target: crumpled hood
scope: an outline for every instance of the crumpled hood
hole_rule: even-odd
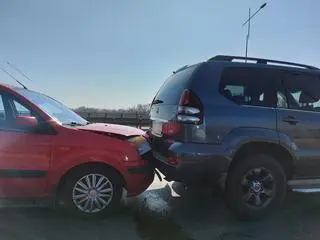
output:
[[[145,135],[145,132],[142,130],[137,128],[121,125],[105,123],[94,123],[85,126],[77,127],[78,129],[95,132],[100,133],[108,133],[112,135],[112,134],[119,135],[127,137],[142,135]]]

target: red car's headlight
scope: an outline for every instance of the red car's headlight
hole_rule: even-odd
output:
[[[151,147],[147,140],[142,136],[134,136],[136,137],[129,138],[128,141],[135,145],[140,155],[142,155],[150,151],[151,149]]]

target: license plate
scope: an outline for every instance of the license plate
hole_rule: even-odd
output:
[[[152,127],[152,133],[159,135],[161,135],[162,131],[162,125],[161,123],[153,122]]]

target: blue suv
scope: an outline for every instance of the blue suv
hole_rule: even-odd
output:
[[[152,122],[150,133],[150,140],[153,147],[154,165],[170,180],[188,183],[204,178],[212,179],[221,183],[227,206],[238,219],[255,219],[273,211],[281,204],[288,189],[301,192],[320,191],[320,70],[316,67],[295,63],[265,59],[218,55],[204,62],[180,68],[171,75],[160,88],[153,100],[150,114]]]

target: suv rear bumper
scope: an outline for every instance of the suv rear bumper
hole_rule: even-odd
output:
[[[154,166],[156,168],[165,175],[167,180],[186,182],[191,182],[198,179],[208,176],[215,178],[219,178],[221,174],[227,172],[229,165],[231,161],[231,153],[221,146],[222,145],[205,144],[175,143],[170,146],[169,152],[177,154],[179,158],[179,164],[175,166],[168,164],[166,157],[155,151],[153,153],[152,163]]]

